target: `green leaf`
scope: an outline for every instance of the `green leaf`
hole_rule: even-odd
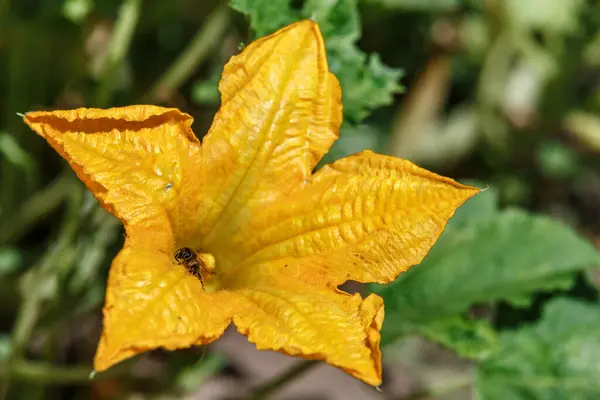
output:
[[[479,366],[476,379],[476,390],[480,399],[487,400],[522,400],[537,399],[567,400],[600,399],[600,306],[596,304],[588,304],[562,298],[558,298],[547,304],[542,319],[535,325],[522,328],[514,332],[502,334],[499,349],[494,355]]]
[[[12,343],[11,342],[11,337],[8,335],[4,334],[0,334],[0,360],[1,362],[5,362],[8,358],[11,352]]]
[[[537,216],[518,210],[498,211],[492,206],[496,193],[492,190],[477,195],[458,211],[456,220],[452,220],[441,238],[421,264],[412,268],[393,283],[386,286],[372,286],[384,299],[386,306],[386,322],[383,328],[384,342],[388,343],[405,334],[428,332],[427,336],[433,337],[431,325],[449,319],[461,317],[472,305],[489,303],[500,300],[506,300],[518,305],[528,304],[533,293],[540,290],[568,287],[572,284],[575,272],[597,266],[600,262],[600,255],[594,247],[562,223],[543,216]],[[441,336],[449,334],[442,332]]]
[[[94,9],[94,0],[65,0],[62,7],[62,11],[65,18],[77,24],[81,24],[85,19]]]
[[[16,248],[10,247],[0,247],[0,277],[13,273],[17,271],[22,267],[23,263],[23,258],[20,252]]]
[[[176,382],[177,386],[182,390],[189,392],[197,389],[203,382],[223,369],[227,363],[225,358],[221,355],[217,354],[209,353],[198,362],[194,364],[181,369],[177,375]]]
[[[526,2],[518,0],[506,0],[506,6],[507,16],[518,29],[534,29],[551,32],[555,32],[563,34],[576,32],[580,28],[579,15],[584,4],[584,0],[530,0]]]
[[[29,187],[33,186],[37,175],[37,166],[35,161],[31,155],[22,147],[16,139],[15,136],[5,132],[0,131],[0,160],[5,159],[9,164],[13,165],[24,172],[25,178],[25,185]]]
[[[249,19],[251,27],[256,37],[261,37],[269,34],[284,26],[294,22],[300,19],[301,15],[299,11],[291,7],[290,1],[284,0],[275,1],[271,0],[230,0],[229,4],[231,8],[247,16]]]
[[[331,1],[307,0],[301,9],[294,9],[290,1],[254,0],[230,0],[230,6],[249,17],[251,27],[258,37],[269,34],[286,25],[298,20],[310,18],[318,22],[326,42],[329,67],[341,82],[345,119],[357,123],[369,115],[372,110],[392,103],[394,94],[402,91],[398,81],[402,75],[401,71],[384,65],[376,54],[367,57],[356,45],[356,41],[361,37],[359,16],[356,0],[337,0]]]
[[[499,194],[496,188],[492,187],[485,187],[478,195],[473,197],[464,205],[457,210],[449,222],[446,229],[468,229],[469,226],[481,220],[488,220],[495,216],[499,213],[498,206]],[[482,186],[477,182],[468,182],[462,182],[477,187]]]
[[[365,149],[370,149],[380,153],[385,151],[384,145],[385,141],[385,135],[373,126],[364,124],[354,125],[343,124],[341,130],[339,139],[333,144],[329,151],[320,162],[320,166],[331,163],[337,160],[359,152]]]
[[[441,319],[433,321],[427,324],[417,324],[411,328],[412,330],[430,340],[441,344],[454,350],[459,355],[466,358],[476,360],[483,360],[487,358],[496,351],[498,344],[498,339],[496,331],[490,325],[487,321],[483,320],[471,319],[460,316],[456,316],[445,319]]]
[[[195,82],[192,87],[191,94],[192,99],[196,104],[205,105],[210,105],[219,104],[220,98],[220,94],[218,90],[218,85],[222,71],[222,68],[214,68],[211,72],[207,79]]]

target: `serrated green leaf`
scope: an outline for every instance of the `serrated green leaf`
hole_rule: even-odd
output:
[[[300,18],[300,13],[291,7],[290,1],[284,0],[277,1],[269,0],[230,0],[229,4],[231,8],[239,12],[248,16],[250,21],[251,26],[256,36],[261,37],[269,34],[284,26],[296,21]]]
[[[574,272],[600,265],[600,255],[594,247],[562,223],[543,216],[535,216],[519,210],[492,212],[489,204],[476,197],[460,209],[458,220],[450,224],[438,242],[420,265],[412,268],[393,283],[383,287],[373,287],[383,297],[386,305],[386,322],[383,328],[384,341],[389,342],[404,334],[430,328],[430,324],[463,315],[472,305],[505,300],[521,305],[528,304],[533,293],[541,290],[567,287],[572,284]],[[485,210],[483,215],[475,213],[474,209]]]
[[[537,324],[501,335],[500,348],[493,356],[480,365],[477,372],[476,385],[477,397],[483,400],[527,400],[531,399],[550,400],[591,400],[600,398],[600,333],[600,306],[596,304],[588,304],[560,298],[552,301],[546,307],[542,318]]]
[[[398,82],[402,75],[401,71],[384,65],[376,54],[368,56],[356,46],[356,41],[361,37],[359,16],[356,0],[335,0],[331,1],[307,0],[301,10],[292,7],[291,1],[253,0],[230,0],[230,6],[249,17],[251,26],[257,37],[268,34],[294,21],[310,18],[318,22],[326,42],[329,65],[331,70],[341,82],[345,120],[356,123],[369,115],[372,110],[392,103],[394,94],[402,90]]]

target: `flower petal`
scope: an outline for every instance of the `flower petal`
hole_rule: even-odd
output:
[[[381,354],[379,350],[380,331],[384,316],[382,299],[376,295],[371,295],[363,300],[359,294],[352,295],[324,286],[316,286],[305,280],[302,271],[310,270],[310,266],[292,269],[281,262],[257,266],[238,277],[231,289],[246,302],[245,307],[234,314],[234,322],[239,332],[245,335],[261,350],[275,350],[283,353],[308,359],[323,360],[346,371],[355,377],[375,386],[381,384]]]
[[[101,371],[133,355],[159,347],[171,350],[209,343],[220,337],[231,321],[233,310],[237,307],[235,297],[227,291],[210,293],[204,291],[199,280],[187,272],[183,266],[174,264],[170,256],[157,251],[132,249],[126,242],[125,247],[114,260],[110,272],[104,309],[104,328],[95,359],[95,370]]]
[[[297,185],[310,176],[314,167],[338,136],[342,115],[340,86],[328,69],[323,39],[316,23],[312,21],[302,21],[284,28],[272,35],[251,43],[240,55],[233,57],[225,67],[219,89],[222,95],[222,105],[203,143],[205,168],[204,172],[206,203],[199,209],[205,222],[204,232],[206,236],[204,248],[209,248],[218,236],[225,236],[246,216],[242,210],[249,202],[255,206],[285,195]]]
[[[325,167],[315,174],[312,181],[270,207],[257,212],[255,218],[232,238],[232,247],[237,249],[235,255],[223,255],[221,265],[233,273],[249,266],[271,260],[287,259],[289,264],[300,258],[310,258],[301,262],[311,265],[306,272],[338,284],[350,280],[365,282],[390,282],[411,266],[419,263],[436,241],[450,218],[461,204],[480,190],[463,185],[420,168],[408,161],[366,151]]]
[[[190,128],[193,118],[176,110],[153,106],[130,106],[105,110],[99,109],[82,109],[63,111],[26,113],[25,121],[31,128],[47,140],[51,146],[68,161],[79,177],[94,194],[105,208],[123,221],[128,229],[128,235],[148,248],[158,245],[164,249],[171,248],[177,237],[185,237],[196,227],[193,223],[200,191],[194,184],[193,176],[198,176],[201,167],[200,154],[200,145]],[[162,240],[156,240],[157,235],[161,236]]]

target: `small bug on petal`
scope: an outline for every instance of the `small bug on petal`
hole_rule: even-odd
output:
[[[198,257],[196,252],[192,249],[188,247],[184,247],[177,250],[174,254],[174,258],[178,265],[182,265],[186,268],[187,272],[198,278],[200,280],[203,290],[204,288],[204,283],[202,275],[200,268],[204,269],[208,273],[212,276],[212,272],[208,268],[204,262]]]

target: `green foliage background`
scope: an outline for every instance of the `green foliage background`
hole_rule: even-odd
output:
[[[383,330],[384,361],[398,361],[394,347],[415,335],[439,344],[471,362],[472,369],[459,386],[470,387],[479,399],[600,399],[600,306],[598,302],[600,209],[600,2],[579,0],[232,0],[229,5],[220,1],[66,0],[0,1],[0,289],[0,398],[125,398],[135,392],[148,398],[177,397],[196,389],[206,378],[223,372],[229,361],[210,351],[200,364],[198,350],[181,351],[166,356],[144,355],[161,364],[165,373],[141,377],[130,374],[135,359],[89,381],[90,366],[100,330],[100,312],[108,267],[122,243],[122,227],[95,203],[62,160],[38,137],[27,129],[17,114],[28,110],[120,105],[147,102],[178,107],[195,116],[195,132],[205,132],[219,104],[217,84],[224,63],[246,43],[301,18],[316,19],[325,37],[330,67],[342,83],[345,120],[340,139],[326,158],[328,162],[366,148],[410,159],[437,172],[473,182],[486,190],[462,206],[427,258],[390,285],[364,288],[385,298],[386,320]],[[442,393],[442,388],[425,388],[423,395]]]

